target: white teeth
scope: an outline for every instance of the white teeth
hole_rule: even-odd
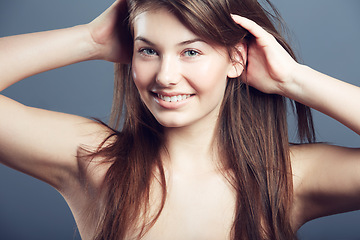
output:
[[[181,95],[173,96],[169,97],[171,96],[164,96],[160,94],[156,94],[158,95],[158,97],[167,102],[176,102],[184,100],[190,97],[191,96],[190,94],[186,95]]]

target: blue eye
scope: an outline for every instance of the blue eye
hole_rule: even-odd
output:
[[[139,50],[140,53],[144,55],[151,56],[157,55],[157,52],[154,50],[150,48],[143,48]]]
[[[184,56],[189,57],[195,57],[199,55],[200,53],[194,50],[188,50],[184,52]]]

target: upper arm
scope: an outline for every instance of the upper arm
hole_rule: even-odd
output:
[[[294,190],[295,202],[298,206],[300,213],[302,224],[312,219],[333,214],[356,210],[360,209],[360,148],[348,148],[323,144],[310,144],[306,145],[291,147],[291,157],[293,168],[294,178]]]
[[[35,177],[50,184],[59,190],[63,188],[73,181],[77,181],[80,176],[79,162],[77,156],[78,149],[82,144],[96,147],[105,137],[103,129],[100,125],[88,119],[72,115],[27,107],[8,98],[0,95],[0,162],[13,168]]]

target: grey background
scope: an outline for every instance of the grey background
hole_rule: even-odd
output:
[[[274,0],[273,3],[277,6],[288,25],[293,45],[304,63],[320,71],[359,86],[360,24],[360,0],[296,0]],[[27,105],[89,117],[96,116],[106,121],[110,110],[112,94],[113,64],[101,61],[91,61],[77,64],[37,75],[19,83],[3,91],[4,94]],[[35,239],[79,239],[71,212],[60,194],[47,185],[35,179],[0,165],[0,239]],[[10,35],[68,27],[89,22],[109,6],[114,1],[74,0],[55,1],[37,0],[0,0],[0,37]],[[360,239],[360,211],[315,220],[304,225],[299,232],[300,239],[308,239],[351,240]],[[314,112],[319,140],[350,147],[359,147],[359,136],[323,114]],[[290,126],[291,137],[294,131]]]

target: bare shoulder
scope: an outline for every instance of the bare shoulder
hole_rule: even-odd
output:
[[[319,143],[315,144],[308,144],[291,146],[290,153],[293,175],[295,207],[297,210],[297,221],[300,225],[312,219],[333,214],[360,209],[360,148],[350,148]]]

